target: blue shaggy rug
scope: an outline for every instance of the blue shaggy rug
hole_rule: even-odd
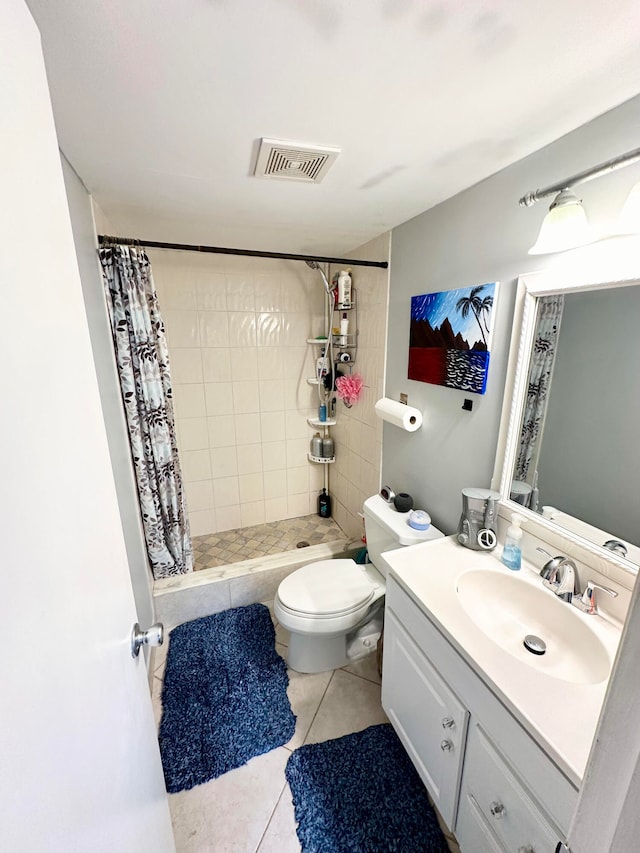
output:
[[[447,853],[448,848],[420,778],[390,724],[382,724],[333,740],[299,747],[289,758],[285,772],[293,796],[298,837],[304,853],[428,853]]]
[[[275,651],[275,633],[268,608],[260,603],[228,610],[180,625],[171,631],[162,698],[163,713],[159,730],[159,741],[167,791],[171,793],[189,789],[243,765],[252,758],[285,744],[294,735],[295,719],[287,695],[288,678],[285,661]]]

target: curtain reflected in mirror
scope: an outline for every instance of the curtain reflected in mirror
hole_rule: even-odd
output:
[[[640,285],[543,296],[537,300],[536,324],[530,356],[526,394],[511,485],[511,499],[600,545],[606,546],[636,563],[640,562],[640,453],[638,448],[640,429]]]

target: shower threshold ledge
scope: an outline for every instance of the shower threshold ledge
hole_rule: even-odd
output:
[[[308,563],[332,558],[340,554],[358,550],[364,546],[360,540],[341,539],[334,541],[259,557],[158,580],[154,584],[154,598],[165,594],[212,584],[240,577],[257,576],[265,572],[290,568],[292,571]]]

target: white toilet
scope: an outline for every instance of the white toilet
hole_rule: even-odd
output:
[[[295,571],[280,583],[274,602],[274,611],[278,622],[291,633],[288,656],[288,666],[299,672],[311,673],[339,668],[367,654],[375,648],[382,630],[385,584],[388,567],[382,552],[442,537],[443,533],[431,525],[427,530],[417,530],[408,525],[409,513],[400,513],[378,495],[366,499],[364,505],[365,527],[370,564],[359,565],[350,559],[325,560],[309,564]]]

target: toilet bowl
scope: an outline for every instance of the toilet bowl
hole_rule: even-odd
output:
[[[365,526],[370,562],[362,566],[349,559],[325,560],[309,564],[293,572],[281,582],[274,600],[274,613],[279,623],[290,632],[288,663],[293,670],[309,673],[339,668],[359,659],[375,649],[382,630],[387,564],[381,552],[444,536],[433,526],[419,532],[408,525],[408,513],[401,513],[377,495],[364,501]]]

